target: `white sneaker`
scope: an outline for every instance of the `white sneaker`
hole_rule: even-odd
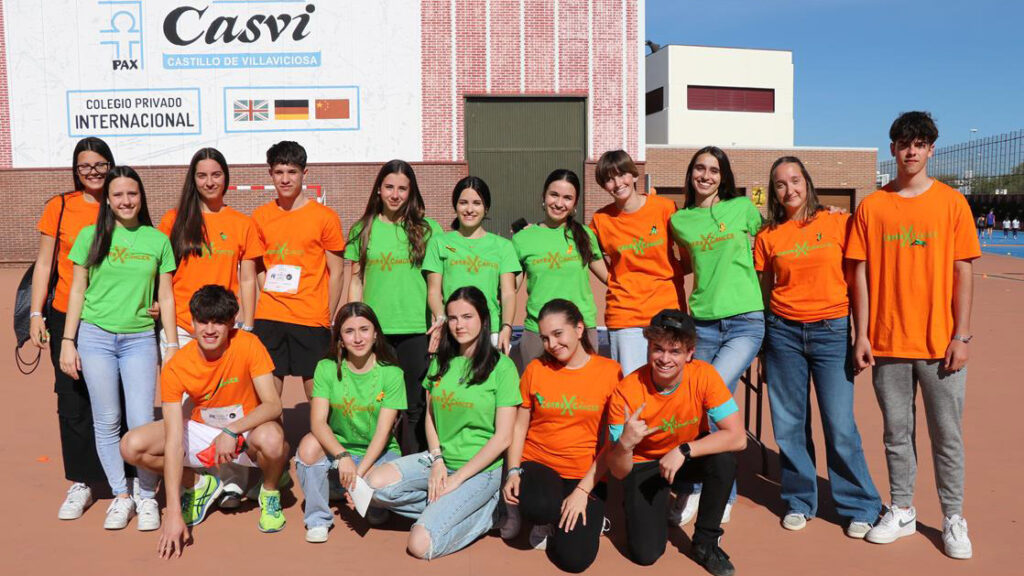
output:
[[[972,557],[972,545],[968,535],[968,529],[966,520],[960,515],[944,518],[943,525],[943,534],[944,550],[946,555],[952,558],[959,559],[968,559]]]
[[[867,522],[853,521],[848,524],[845,533],[848,537],[856,539],[864,539],[873,526]]]
[[[695,493],[686,495],[677,495],[674,500],[673,504],[669,509],[667,518],[669,525],[682,527],[691,522],[696,516],[699,505],[700,493]]]
[[[529,537],[529,542],[532,548],[536,550],[546,550],[548,537],[550,534],[552,529],[551,525],[540,525],[532,527]]]
[[[68,490],[65,499],[59,509],[58,514],[58,518],[62,520],[71,520],[79,518],[84,514],[84,512],[93,502],[91,490],[86,484],[75,482]]]
[[[325,525],[321,525],[307,528],[305,538],[308,543],[323,543],[328,540],[329,526]]]
[[[916,533],[916,510],[912,507],[903,508],[891,505],[877,524],[867,532],[865,539],[870,542],[878,544],[885,544],[893,542],[899,538],[911,535]]]
[[[115,530],[124,529],[127,525],[131,517],[135,515],[135,501],[130,497],[121,498],[115,497],[107,509],[104,524],[104,528],[108,530]]]
[[[782,527],[791,531],[799,531],[804,529],[807,524],[807,519],[804,514],[797,512],[788,512],[782,520]]]
[[[153,531],[159,529],[161,521],[159,506],[156,500],[152,498],[142,498],[136,501],[136,509],[138,517],[137,524],[138,531]]]
[[[503,540],[510,540],[515,538],[519,533],[521,529],[521,516],[517,505],[511,504],[506,504],[506,515],[503,522],[500,527],[500,535]]]
[[[721,524],[727,524],[731,519],[731,511],[733,507],[733,503],[727,503],[721,520]]]

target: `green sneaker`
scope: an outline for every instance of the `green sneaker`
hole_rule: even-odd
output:
[[[258,527],[261,532],[270,533],[280,531],[284,527],[286,520],[281,508],[280,493],[277,489],[272,491],[261,488],[259,496],[260,514]]]
[[[201,474],[196,486],[184,491],[181,502],[182,515],[186,526],[195,526],[202,522],[221,494],[223,487],[219,479],[214,476],[206,474]]]

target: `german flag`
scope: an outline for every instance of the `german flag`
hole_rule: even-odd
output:
[[[274,100],[275,114],[275,120],[309,120],[309,101],[304,99],[302,100]]]

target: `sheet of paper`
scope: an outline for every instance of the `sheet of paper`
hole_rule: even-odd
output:
[[[373,495],[374,491],[363,478],[357,476],[355,490],[351,491],[351,496],[355,506],[356,510],[361,516],[365,517]]]

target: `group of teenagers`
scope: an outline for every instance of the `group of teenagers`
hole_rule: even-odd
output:
[[[456,552],[496,527],[509,540],[530,524],[529,541],[562,570],[581,573],[595,560],[606,523],[607,482],[621,481],[628,556],[647,566],[664,554],[669,527],[695,523],[690,555],[711,574],[733,574],[734,566],[719,544],[736,498],[737,453],[746,447],[746,434],[733,395],[741,375],[761,352],[781,464],[782,528],[800,531],[818,512],[815,452],[810,431],[811,383],[823,425],[830,489],[847,536],[884,544],[915,533],[915,395],[920,387],[926,408],[948,556],[969,559],[972,551],[962,510],[964,463],[961,421],[970,335],[972,260],[981,255],[970,210],[962,195],[926,174],[939,130],[926,112],[907,112],[889,129],[898,177],[863,200],[854,215],[820,205],[808,170],[796,156],[781,157],[771,165],[766,217],[737,189],[727,154],[713,145],[696,151],[685,171],[685,206],[638,189],[639,170],[625,151],[609,151],[596,162],[596,181],[613,199],[585,226],[579,222],[581,182],[570,169],[551,172],[539,193],[544,217],[506,239],[483,228],[492,199],[486,182],[470,175],[456,183],[450,200],[456,216],[450,232],[428,217],[412,166],[399,159],[382,165],[363,212],[346,237],[336,212],[303,195],[307,154],[296,142],[279,142],[266,152],[276,197],[246,216],[225,204],[230,168],[220,151],[204,147],[191,159],[178,205],[154,227],[138,172],[117,164],[104,141],[86,137],[73,150],[74,191],[53,197],[44,207],[32,294],[32,342],[51,346],[65,474],[71,483],[58,517],[76,519],[94,502],[91,485],[106,481],[113,495],[103,527],[121,530],[137,515],[138,530],[160,530],[159,556],[180,555],[190,530],[214,507],[237,508],[245,497],[259,502],[259,530],[273,533],[285,527],[280,491],[290,480],[281,396],[285,376],[301,377],[310,407],[309,430],[294,452],[308,542],[326,542],[335,518],[330,504],[372,490],[365,520],[379,526],[392,512],[415,520],[407,540],[408,553],[427,560]],[[853,412],[853,375],[870,366],[882,416],[892,504],[884,507],[870,476]],[[597,354],[597,315],[590,275],[607,285],[605,314],[611,359]],[[517,294],[525,279],[527,297],[524,330],[511,360]],[[162,520],[156,494],[161,478],[167,498]],[[160,390],[162,420],[154,421],[155,391]],[[682,280],[693,274],[688,298]]]

